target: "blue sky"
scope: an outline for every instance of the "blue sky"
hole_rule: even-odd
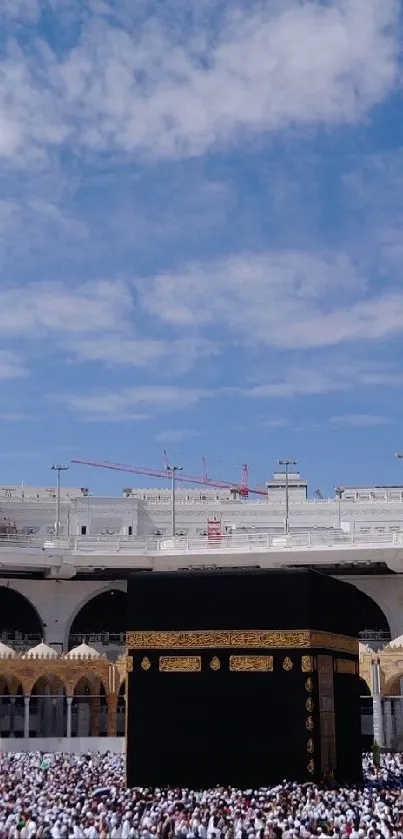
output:
[[[190,5],[181,0],[5,0],[1,3],[0,168],[0,276],[1,482],[51,483],[49,464],[79,458],[119,460],[160,467],[163,449],[190,472],[200,472],[203,454],[212,475],[233,480],[249,462],[251,484],[261,484],[272,472],[278,457],[295,457],[310,486],[331,494],[334,484],[403,482],[402,467],[392,455],[403,446],[403,119],[401,44],[402,6],[397,0],[232,0],[219,4],[206,0]],[[107,493],[144,480],[75,468],[68,483]]]

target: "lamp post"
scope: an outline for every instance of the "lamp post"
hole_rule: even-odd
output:
[[[169,465],[167,464],[165,468],[170,473],[171,477],[171,489],[172,519],[172,538],[175,538],[176,532],[176,495],[175,490],[176,486],[176,474],[178,471],[182,471],[183,467],[176,465]]]
[[[395,455],[396,458],[399,459],[403,459],[403,452],[397,452]]]
[[[341,527],[341,500],[343,491],[343,487],[336,486],[334,488],[338,502],[338,522],[339,530]]]
[[[285,534],[288,535],[289,533],[289,467],[296,465],[296,459],[284,459],[278,459],[278,465],[285,467],[285,486],[286,496],[285,501],[286,505],[285,514]]]
[[[60,506],[61,484],[61,473],[69,470],[69,466],[57,465],[52,465],[50,470],[57,472],[57,485],[56,508],[55,535],[58,539],[60,535]]]

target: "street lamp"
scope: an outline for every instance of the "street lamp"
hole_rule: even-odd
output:
[[[52,465],[50,470],[57,472],[57,485],[56,508],[55,535],[58,539],[60,535],[60,505],[61,483],[61,472],[69,471],[69,466],[57,465]]]
[[[169,465],[167,464],[165,468],[167,472],[169,472],[171,476],[171,489],[172,519],[172,538],[175,538],[176,532],[176,503],[175,494],[176,474],[178,471],[182,471],[183,467],[176,465]]]
[[[397,452],[395,455],[396,458],[399,459],[403,459],[403,453],[401,452]]]
[[[339,486],[335,486],[334,489],[336,496],[338,500],[338,522],[339,530],[341,527],[341,501],[343,492],[343,488]]]
[[[285,484],[286,496],[285,525],[285,532],[287,536],[289,533],[289,466],[296,466],[296,459],[278,459],[277,464],[285,467]]]

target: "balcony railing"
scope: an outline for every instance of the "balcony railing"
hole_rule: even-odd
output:
[[[358,533],[345,533],[340,531],[313,529],[305,532],[286,534],[269,532],[249,533],[239,533],[232,535],[224,535],[211,538],[206,537],[146,538],[117,535],[97,535],[73,536],[57,539],[52,537],[45,539],[37,535],[4,534],[0,536],[0,549],[31,551],[56,555],[76,554],[83,555],[97,554],[101,555],[120,554],[139,556],[161,556],[172,554],[259,552],[263,551],[284,552],[309,549],[339,549],[362,548],[369,544],[378,547],[403,546],[403,531]]]
[[[321,548],[336,548],[363,547],[367,545],[386,546],[403,545],[403,532],[375,533],[355,533],[329,532],[318,530],[310,530],[306,532],[287,535],[268,533],[248,533],[232,535],[224,535],[212,538],[202,537],[151,538],[145,539],[123,536],[78,536],[63,540],[50,540],[43,543],[45,550],[58,548],[80,554],[116,552],[137,555],[156,555],[190,553],[242,552],[261,551],[290,551],[298,549]]]

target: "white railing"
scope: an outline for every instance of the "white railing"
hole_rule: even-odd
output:
[[[208,551],[219,552],[251,551],[255,549],[289,551],[302,548],[330,548],[372,545],[388,545],[403,544],[403,533],[375,534],[377,533],[359,534],[329,533],[311,530],[304,533],[285,535],[276,535],[264,533],[222,536],[216,539],[209,539],[205,537],[166,539],[159,542],[159,552],[180,552],[191,553]]]
[[[0,534],[0,549],[3,547],[32,547],[40,549],[44,547],[44,538],[38,535],[15,534],[11,533],[12,534]]]
[[[0,550],[37,552],[53,554],[108,555],[113,554],[123,554],[136,556],[203,553],[228,553],[262,551],[286,552],[309,549],[343,549],[364,547],[368,545],[378,547],[398,545],[403,546],[403,531],[382,533],[347,533],[315,529],[288,535],[279,533],[247,533],[231,535],[224,535],[214,538],[203,537],[149,538],[130,537],[121,535],[111,536],[88,535],[84,536],[71,536],[58,539],[51,537],[29,536],[10,534],[0,535]]]
[[[42,543],[45,549],[71,550],[76,553],[121,552],[136,554],[152,554],[212,552],[228,552],[261,550],[288,551],[303,548],[346,548],[354,546],[376,545],[380,547],[384,545],[403,545],[403,532],[380,533],[330,533],[312,530],[304,533],[286,535],[268,533],[225,535],[216,538],[200,537],[178,537],[170,539],[162,538],[142,539],[124,536],[77,536],[62,540],[50,540]]]

